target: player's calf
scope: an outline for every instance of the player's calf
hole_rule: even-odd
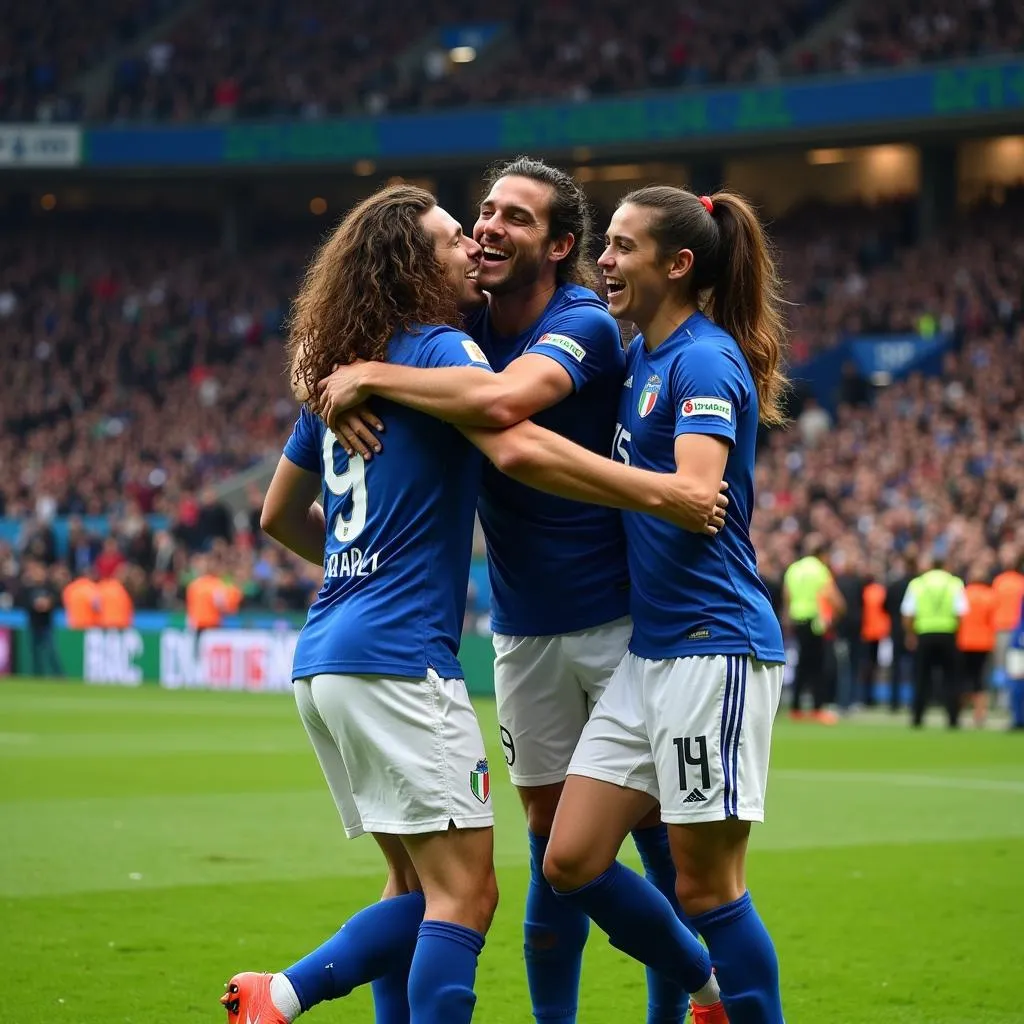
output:
[[[476,999],[474,988],[477,961],[497,905],[498,891],[493,866],[493,834],[491,829],[457,829],[450,827],[447,832],[408,837],[404,840],[422,885],[426,902],[425,918],[420,928],[409,978],[409,1002],[412,1018],[419,1024],[467,1024],[471,1020]]]

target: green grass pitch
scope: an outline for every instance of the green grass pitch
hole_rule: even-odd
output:
[[[371,840],[347,842],[289,697],[5,682],[0,687],[0,1018],[3,1024],[185,1024],[224,1019],[216,998],[234,971],[281,969],[315,946],[356,909],[377,897],[383,874]],[[935,729],[917,733],[882,718],[830,728],[779,720],[766,825],[755,828],[749,865],[750,887],[779,948],[788,1024],[1008,1024],[1024,1021],[1024,735]],[[496,738],[491,750],[501,905],[480,964],[476,1020],[484,1024],[528,1024],[530,1017],[520,951],[520,917],[527,877],[524,829]],[[643,971],[594,932],[587,950],[580,1020],[586,1024],[643,1024]],[[369,997],[362,992],[309,1013],[310,1023],[373,1021]],[[480,701],[480,718],[493,736],[494,705]]]

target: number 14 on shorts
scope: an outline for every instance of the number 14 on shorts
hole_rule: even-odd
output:
[[[710,788],[711,782],[706,735],[693,737],[677,737],[673,739],[677,755],[679,783],[679,789],[684,792],[692,788],[684,803],[694,803],[706,801],[705,791]],[[696,770],[688,775],[688,767]]]

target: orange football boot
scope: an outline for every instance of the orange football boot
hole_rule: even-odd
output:
[[[286,1016],[279,1011],[271,999],[270,986],[272,975],[268,973],[245,972],[236,975],[230,980],[220,1001],[227,1011],[227,1024],[290,1024]]]
[[[710,1005],[699,1005],[691,1001],[692,1024],[729,1024],[723,1003],[719,1001]]]

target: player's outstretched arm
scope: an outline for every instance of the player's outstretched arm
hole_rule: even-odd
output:
[[[551,431],[527,421],[505,431],[490,431],[477,428],[462,428],[467,437],[504,473],[532,487],[566,498],[655,515],[689,531],[715,536],[722,526],[728,501],[722,490],[721,474],[712,488],[684,473],[659,473],[626,466],[592,452]]]
[[[375,395],[457,425],[506,428],[567,397],[573,390],[573,379],[557,362],[545,356],[527,353],[514,361],[502,373],[485,375],[473,367],[420,368],[381,362],[357,363],[337,369],[320,384],[322,418],[334,430],[342,412]]]
[[[264,532],[290,550],[312,564],[322,567],[326,537],[326,529],[323,509],[315,500],[320,493],[321,483],[319,475],[301,468],[282,455],[268,488],[260,518],[260,525]]]

